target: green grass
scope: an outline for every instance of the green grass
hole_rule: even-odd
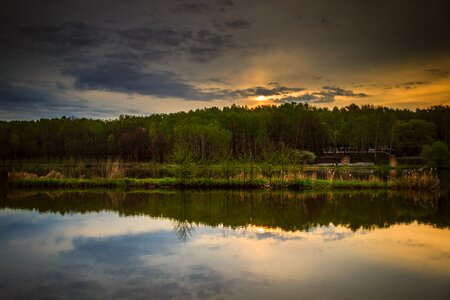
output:
[[[181,166],[174,165],[174,174],[167,174],[162,178],[147,175],[144,179],[126,175],[119,162],[111,162],[105,166],[106,170],[103,175],[96,176],[81,174],[64,173],[52,170],[44,176],[39,177],[37,173],[13,172],[9,174],[8,182],[12,186],[18,188],[45,188],[50,189],[54,188],[77,189],[103,188],[108,189],[151,189],[162,188],[193,189],[258,189],[281,190],[316,190],[345,189],[381,189],[404,190],[439,190],[439,180],[433,171],[425,168],[408,170],[404,170],[401,175],[393,174],[386,182],[372,174],[366,179],[359,179],[348,171],[344,177],[338,173],[336,168],[330,167],[323,170],[325,179],[319,179],[316,172],[306,172],[305,166],[286,166],[275,173],[276,166],[270,166],[244,165],[234,166],[232,172],[224,172],[215,166],[189,166],[189,173]]]
[[[402,181],[399,181],[395,183],[382,181],[358,180],[333,180],[319,179],[315,180],[307,178],[303,179],[282,180],[278,179],[271,180],[267,179],[251,179],[247,180],[235,179],[220,179],[198,178],[189,179],[167,178],[154,178],[140,179],[130,178],[108,179],[100,178],[88,179],[66,178],[19,178],[10,180],[10,185],[15,188],[54,189],[62,188],[65,189],[89,189],[93,188],[116,189],[156,189],[160,188],[191,189],[245,189],[294,190],[319,190],[342,189],[420,189],[425,190],[429,187],[425,185],[417,186],[411,186]]]

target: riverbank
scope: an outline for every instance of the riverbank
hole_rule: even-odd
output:
[[[118,189],[153,189],[158,188],[191,189],[257,189],[280,190],[284,189],[289,190],[320,190],[343,189],[380,189],[403,190],[439,190],[439,179],[430,173],[411,172],[400,177],[384,180],[374,177],[366,180],[358,179],[345,180],[339,179],[292,178],[285,179],[283,178],[252,178],[248,179],[236,178],[223,179],[209,178],[191,178],[187,179],[179,178],[147,178],[143,179],[133,178],[67,178],[63,177],[55,178],[42,177],[11,174],[8,180],[9,187],[23,189],[88,189],[95,188]]]

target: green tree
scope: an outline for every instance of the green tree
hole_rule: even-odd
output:
[[[450,167],[450,151],[447,144],[441,141],[437,141],[430,145],[425,145],[421,153],[421,157],[425,160],[428,165],[432,167]]]

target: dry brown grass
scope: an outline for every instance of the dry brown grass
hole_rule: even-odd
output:
[[[37,174],[24,172],[9,172],[8,175],[8,180],[17,179],[34,179],[38,178]]]
[[[105,169],[106,172],[105,177],[111,179],[119,178],[123,178],[124,176],[124,172],[119,162],[117,161],[113,161],[115,162],[108,161],[105,166],[106,170]]]
[[[46,178],[51,178],[60,179],[65,178],[64,174],[61,173],[54,170],[50,171],[46,176],[43,177]]]
[[[424,169],[420,169],[418,170],[409,170],[401,176],[393,179],[389,179],[388,184],[389,188],[398,189],[407,188],[411,190],[439,190],[439,180],[435,172],[431,169],[426,170]]]

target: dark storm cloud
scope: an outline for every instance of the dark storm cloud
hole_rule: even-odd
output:
[[[279,103],[281,104],[285,103],[298,102],[309,102],[318,99],[318,96],[313,95],[309,93],[304,94],[299,96],[290,96],[274,100],[275,103]]]
[[[219,5],[232,7],[233,5],[234,7],[234,4],[232,0],[220,0],[218,1]]]
[[[307,93],[297,96],[293,96],[283,97],[279,99],[274,100],[275,103],[279,103],[281,104],[285,103],[298,102],[321,103],[330,103],[335,101],[335,97],[339,96],[341,97],[362,98],[369,97],[369,95],[362,93],[356,93],[351,90],[339,87],[323,86],[321,91],[317,92]]]
[[[356,93],[351,90],[342,88],[341,87],[323,86],[321,91],[312,93],[313,96],[316,96],[316,99],[312,102],[317,103],[330,103],[335,101],[335,97],[340,96],[340,97],[361,98],[369,97],[369,95],[364,93]]]
[[[189,100],[231,99],[259,96],[279,96],[279,102],[288,101],[316,103],[333,102],[336,97],[363,98],[368,95],[330,86],[347,84],[358,81],[350,78],[354,69],[364,75],[365,70],[393,70],[391,66],[409,65],[418,69],[421,62],[427,76],[403,80],[427,82],[448,78],[449,72],[443,57],[448,57],[450,48],[450,0],[436,0],[429,2],[416,0],[344,1],[325,0],[319,1],[304,1],[287,0],[276,3],[272,1],[190,0],[167,1],[163,0],[95,0],[87,5],[85,1],[34,1],[18,0],[0,2],[0,58],[0,81],[12,83],[39,76],[46,81],[58,81],[57,76],[63,73],[75,77],[75,88],[85,91],[92,89],[153,96],[165,98],[172,97]],[[259,63],[269,73],[288,82],[301,82],[295,77],[303,71],[302,78],[313,78],[314,74],[324,74],[331,80],[328,88],[308,94],[294,96],[289,93],[303,90],[280,91],[278,86],[258,86],[241,89],[228,85],[230,90],[202,90],[194,84],[180,79],[179,74],[193,82],[202,82],[201,78],[217,78],[218,86],[222,78],[233,78],[234,74],[241,75]],[[403,84],[400,88],[411,89],[421,84]],[[62,91],[54,88],[55,95],[48,89],[48,100]],[[384,83],[393,88],[402,80]]]
[[[85,23],[79,22],[69,22],[67,23],[53,25],[37,24],[17,27],[10,30],[3,35],[2,42],[4,43],[3,47],[7,47],[15,49],[19,49],[38,52],[47,55],[63,55],[70,51],[90,49],[101,46],[107,39],[108,35],[107,31]]]
[[[197,32],[192,42],[192,46],[188,48],[188,52],[191,56],[192,60],[200,62],[207,62],[221,55],[228,49],[233,48],[232,35],[228,34],[224,35],[206,29],[202,29]]]
[[[355,97],[362,98],[370,96],[364,93],[355,93],[351,90],[346,89],[338,87],[326,86],[321,87],[324,91],[316,93],[314,94],[318,95],[327,96],[327,95],[338,96]]]
[[[196,41],[201,45],[216,47],[222,47],[228,44],[230,39],[233,35],[224,35],[216,33],[206,29],[202,29],[197,32]]]
[[[65,70],[63,74],[71,76],[75,79],[74,88],[85,91],[90,90],[98,90],[141,95],[155,96],[163,98],[173,97],[188,100],[202,100],[206,101],[218,99],[230,99],[263,96],[285,95],[294,92],[302,91],[306,88],[281,86],[269,87],[253,87],[245,89],[232,90],[222,89],[205,90],[197,88],[178,77],[175,73],[169,72],[160,72],[148,71],[136,65],[126,64],[121,64],[113,62],[78,68],[70,68]]]
[[[331,23],[328,19],[324,18],[322,18],[321,21],[322,24],[331,25]]]
[[[237,19],[233,20],[225,22],[226,27],[234,29],[242,29],[247,28],[251,26],[251,23],[244,19]]]
[[[355,0],[343,1],[323,0],[325,1],[298,1],[297,8],[302,11],[302,18],[292,21],[292,25],[284,25],[277,33],[291,39],[292,43],[308,49],[308,56],[317,63],[322,63],[326,60],[344,70],[366,68],[370,66],[388,65],[402,61],[408,62],[412,58],[418,58],[425,59],[430,57],[450,53],[450,39],[446,38],[450,33],[450,2],[446,0],[439,0],[428,2],[417,0],[402,0],[392,1],[384,0],[372,2]]]
[[[192,32],[184,30],[176,30],[172,28],[166,28],[164,27],[160,28],[139,27],[135,28],[132,28],[119,32],[121,38],[125,43],[129,47],[142,50],[143,49],[150,48],[156,46],[160,46],[177,47],[189,40],[192,36]]]
[[[139,64],[143,61],[149,61],[153,62],[165,58],[172,53],[169,49],[159,49],[153,48],[149,49],[145,49],[145,51],[133,51],[136,49],[129,49],[125,48],[123,49],[119,49],[114,52],[109,52],[103,55],[103,57],[96,57],[86,63],[94,63],[100,61],[105,60],[109,62],[114,62],[127,65]]]
[[[270,86],[269,88],[265,87],[253,87],[245,89],[243,89],[228,91],[228,95],[231,97],[247,97],[268,96],[285,95],[294,92],[299,92],[305,90],[305,88],[299,87],[294,87],[278,86],[278,85],[272,88]]]
[[[94,117],[102,117],[106,115],[119,115],[125,113],[136,114],[140,112],[135,109],[120,109],[112,107],[95,107],[87,101],[82,99],[72,98],[62,95],[58,95],[53,91],[44,91],[26,87],[15,86],[8,83],[0,83],[0,111],[4,112],[7,119],[38,119],[42,117],[60,117],[64,115],[69,116],[77,116],[82,117],[88,115]],[[63,89],[57,87],[57,91]]]
[[[157,72],[147,71],[138,66],[134,65],[111,63],[106,63],[78,68],[69,68],[64,71],[64,75],[69,75],[75,78],[74,88],[81,90],[99,90],[123,93],[155,96],[163,98],[171,97],[189,100],[212,100],[217,95],[210,93],[205,93],[191,85],[184,82],[177,77],[176,74],[169,72]]]
[[[145,59],[152,59],[157,60],[171,54],[175,59],[179,59],[186,54],[188,59],[192,61],[203,62],[208,62],[233,48],[233,36],[230,34],[223,34],[207,29],[202,29],[195,31],[164,27],[154,27],[143,26],[128,29],[119,32],[119,42],[124,48],[117,53],[109,54],[109,56],[113,55],[120,60],[120,56],[127,56],[128,62],[134,56],[135,59],[141,61]],[[130,49],[139,52],[129,52]]]
[[[186,13],[190,13],[201,14],[210,11],[210,5],[206,3],[202,2],[191,2],[185,1],[185,2],[178,4],[175,9],[176,12]]]
[[[55,108],[80,109],[86,109],[87,107],[86,103],[81,102],[75,103],[66,103],[57,98],[56,96],[51,93],[45,92],[24,87],[13,86],[13,85],[6,83],[0,83],[0,99],[1,109],[14,111],[15,110],[26,108],[35,108],[43,110]]]

